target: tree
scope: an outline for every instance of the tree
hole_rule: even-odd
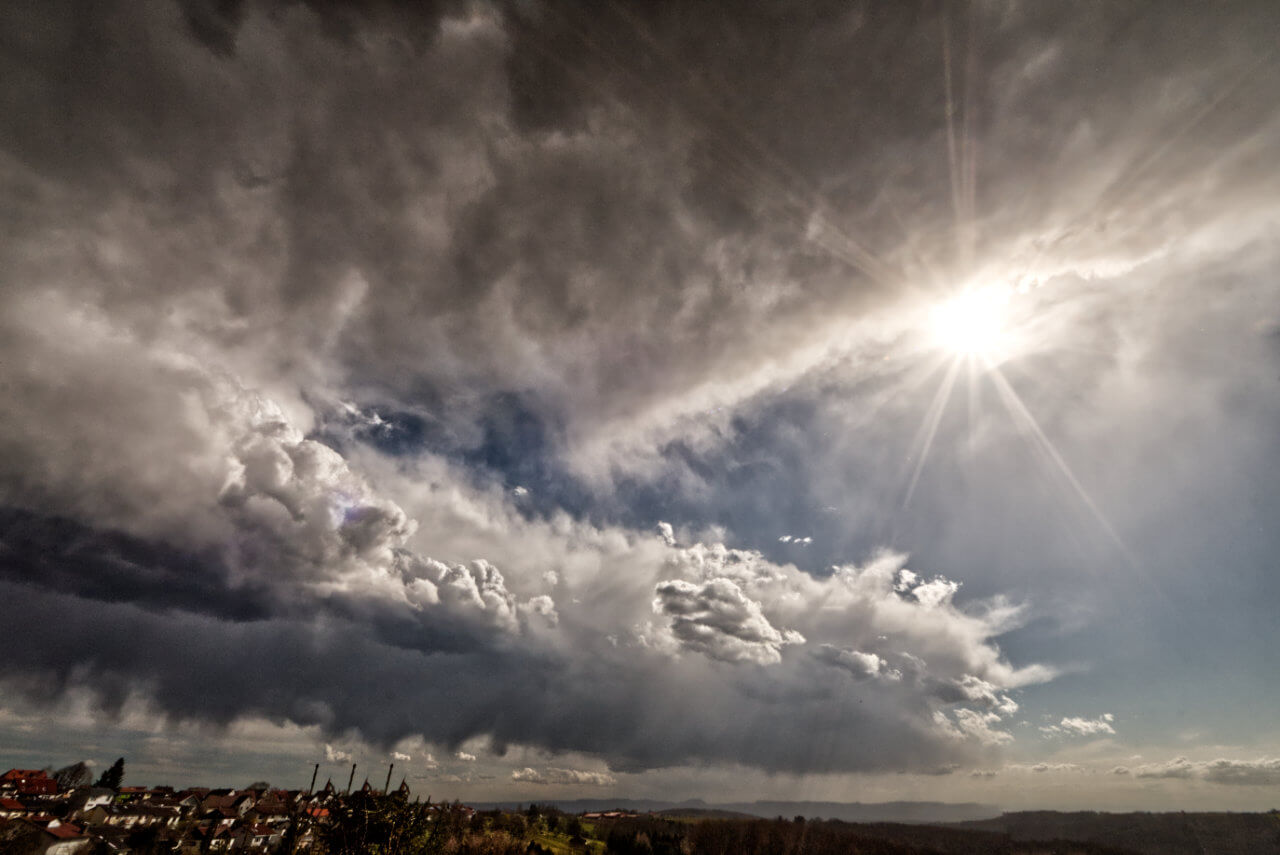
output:
[[[360,791],[353,794],[334,806],[327,822],[318,827],[319,845],[326,855],[426,855],[440,851],[455,831],[456,825],[443,816],[433,817],[430,804],[411,803],[401,794],[382,795],[377,793]]]
[[[39,829],[27,822],[20,820],[0,820],[0,855],[24,855],[37,849],[40,844],[41,833]]]
[[[82,761],[61,768],[54,772],[52,776],[57,782],[60,792],[70,790],[87,784],[90,779],[90,772],[86,764]]]
[[[106,770],[102,774],[94,786],[118,790],[122,783],[124,775],[124,758],[120,757]]]

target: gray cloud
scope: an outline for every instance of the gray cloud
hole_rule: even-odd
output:
[[[662,581],[656,588],[654,611],[671,618],[670,629],[675,638],[686,648],[723,661],[771,664],[779,662],[783,645],[804,643],[804,637],[795,630],[777,630],[762,613],[760,604],[748,598],[732,579],[715,578],[698,585],[681,580]]]
[[[1135,777],[1142,778],[1197,779],[1212,783],[1247,786],[1268,786],[1280,782],[1280,759],[1264,758],[1253,760],[1242,760],[1220,759],[1204,761],[1191,761],[1183,756],[1161,763],[1141,765],[1130,770]]]
[[[69,628],[53,644],[33,635],[29,644],[15,645],[2,673],[25,693],[53,698],[69,687],[90,686],[110,711],[133,691],[144,690],[173,717],[227,723],[243,715],[281,716],[337,734],[353,728],[387,746],[413,733],[450,746],[483,734],[500,746],[512,743],[597,753],[619,768],[641,768],[702,758],[784,769],[910,767],[934,768],[961,760],[1001,741],[970,709],[954,709],[946,722],[930,691],[864,692],[835,687],[798,661],[777,675],[718,670],[725,662],[671,662],[663,648],[632,641],[610,648],[601,637],[616,624],[591,625],[597,611],[568,610],[557,625],[493,624],[472,596],[450,612],[446,603],[425,602],[421,619],[384,601],[380,591],[341,600],[342,608],[283,609],[271,617],[245,622],[169,608],[143,611],[137,603],[113,603],[61,591],[6,583],[5,618],[17,626],[39,625],[55,616]],[[901,599],[892,588],[895,563],[844,572],[833,581],[822,582],[746,555],[758,585],[795,611],[790,620],[812,611],[806,602],[841,600],[866,612],[868,633],[898,623],[927,656],[931,635],[940,641],[978,628],[971,617]],[[1018,681],[1017,672],[997,661],[978,630],[969,665],[986,667],[994,679]],[[708,625],[720,632],[743,628],[733,618],[758,614],[746,605],[745,580],[731,599],[744,610],[717,613]],[[858,727],[842,728],[820,747],[806,745],[814,725],[834,715]],[[245,669],[238,651],[248,648],[277,652],[258,669]],[[751,705],[759,714],[726,723],[717,712],[727,703]],[[609,608],[641,619],[648,604],[642,593],[634,601],[614,600]],[[452,578],[483,579],[495,588],[498,576],[472,566],[468,572],[448,567]],[[681,552],[650,569],[652,579],[686,564]],[[409,598],[419,578],[405,577],[387,589]],[[702,559],[731,554],[698,545],[691,551]],[[831,628],[809,621],[804,631],[831,638]],[[471,636],[448,637],[449,616]],[[582,579],[584,595],[609,578]],[[210,680],[222,687],[215,699],[204,690]],[[674,587],[697,594],[703,587],[690,582]],[[493,591],[499,610],[511,601]]]
[[[1114,716],[1108,712],[1094,719],[1089,719],[1082,717],[1065,717],[1057,724],[1042,726],[1038,729],[1047,737],[1062,736],[1090,736],[1115,735],[1116,731],[1113,726]]]
[[[861,679],[877,677],[882,679],[899,680],[903,677],[901,672],[891,668],[887,661],[874,653],[843,649],[824,643],[814,653],[815,657],[826,663],[845,669],[856,678]]]
[[[543,772],[530,767],[526,767],[511,772],[511,781],[523,783],[564,785],[607,786],[616,784],[617,780],[613,775],[603,772],[549,767]]]
[[[1026,376],[1009,375],[1074,465],[1100,445],[1119,450],[1081,475],[1126,532],[1148,538],[1182,498],[1196,506],[1202,485],[1233,485],[1269,457],[1277,326],[1272,281],[1276,122],[1273,8],[1227,3],[1211,17],[1163,5],[962,3],[953,10],[819,3],[782,15],[760,3],[733,10],[613,3],[589,14],[552,4],[146,3],[16,3],[2,11],[0,148],[5,282],[0,288],[0,612],[6,627],[60,627],[55,636],[21,634],[0,665],[7,686],[43,703],[88,686],[109,712],[140,691],[175,719],[223,723],[254,714],[384,743],[417,733],[457,751],[466,739],[593,754],[622,770],[700,761],[791,771],[934,769],[982,761],[1011,739],[1012,691],[1052,680],[1059,651],[1027,628],[1063,590],[1078,597],[1081,553],[1071,518],[1042,538],[1046,507],[1014,449],[1026,435],[971,408],[968,436],[944,420],[933,463],[957,490],[922,488],[904,505],[901,464],[932,354],[918,340],[922,309],[966,281],[1021,288]],[[1241,568],[1214,594],[1267,603],[1266,583],[1246,574],[1267,543],[1240,537]],[[1051,728],[1069,735],[1112,735],[1110,719],[1065,718]],[[1188,775],[1228,783],[1267,771],[1231,763]],[[596,785],[590,774],[551,767],[534,775],[555,783]],[[885,543],[922,545],[914,573]],[[940,62],[954,56],[951,107]]]

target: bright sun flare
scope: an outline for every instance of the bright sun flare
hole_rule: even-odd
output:
[[[1005,305],[1008,297],[994,289],[967,291],[936,307],[932,313],[934,333],[940,347],[960,355],[978,356],[990,354],[999,347],[1005,327]]]

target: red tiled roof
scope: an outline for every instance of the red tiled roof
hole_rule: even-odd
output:
[[[47,778],[46,773],[42,770],[19,769],[13,768],[4,773],[0,780],[9,781],[31,778]]]
[[[43,816],[30,817],[25,821],[58,839],[69,839],[81,837],[81,829],[74,824],[60,821],[53,817]]]
[[[79,828],[73,824],[66,823],[51,827],[46,826],[43,830],[48,833],[60,839],[68,839],[82,836]]]
[[[58,786],[56,781],[41,774],[40,776],[17,781],[17,787],[20,793],[28,795],[52,795],[57,793]]]

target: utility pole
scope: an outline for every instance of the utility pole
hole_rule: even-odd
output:
[[[383,793],[384,796],[389,795],[389,786],[393,770],[395,765],[393,761],[390,765],[387,775],[386,782]]]
[[[316,763],[313,772],[313,774],[310,785],[306,794],[311,795],[313,792],[316,779],[318,772],[319,763]]]
[[[351,770],[347,789],[346,790],[346,794],[350,795],[351,788],[353,783],[355,771],[357,767],[357,764],[353,763]]]

